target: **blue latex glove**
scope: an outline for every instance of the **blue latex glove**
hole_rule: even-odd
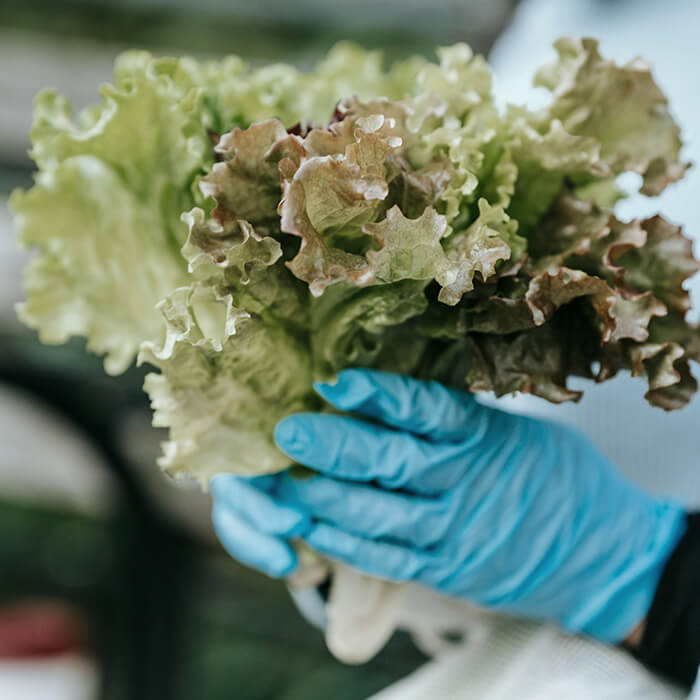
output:
[[[316,550],[369,574],[396,581],[417,581],[450,595],[514,614],[557,622],[570,631],[581,631],[606,641],[621,642],[646,616],[664,565],[686,528],[686,515],[681,506],[654,498],[625,480],[583,435],[565,426],[509,414],[482,406],[469,394],[391,374],[362,370],[341,371],[336,384],[317,384],[316,391],[337,409],[360,415],[296,414],[278,423],[276,442],[290,457],[320,473],[304,481],[283,475],[250,479],[221,475],[213,479],[214,521],[222,542],[233,556],[278,577],[293,572],[297,561],[288,539],[300,535]]]

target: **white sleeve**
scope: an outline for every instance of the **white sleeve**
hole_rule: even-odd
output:
[[[295,595],[296,602],[310,620],[325,628],[329,645],[336,655],[347,662],[362,662],[376,653],[395,626],[411,633],[417,645],[433,659],[405,678],[374,696],[369,700],[424,700],[430,698],[463,700],[562,700],[684,700],[686,693],[647,670],[626,652],[581,636],[566,635],[554,626],[518,620],[482,610],[453,598],[449,598],[417,585],[378,587],[369,597],[364,583],[351,573],[343,576],[334,601],[325,607],[318,595],[310,603]],[[700,700],[700,679],[689,700]],[[358,606],[357,593],[363,593],[364,604]],[[389,605],[384,597],[388,595],[392,598]],[[383,614],[376,615],[378,605]],[[329,611],[332,624],[328,626]]]
[[[422,612],[426,626],[439,620],[443,632],[459,632],[463,637],[463,641],[450,647],[444,642],[434,659],[400,681],[374,696],[370,700],[422,700],[429,698],[457,700],[562,700],[681,700],[687,697],[687,692],[657,677],[624,651],[581,636],[568,635],[551,625],[524,621],[478,610],[470,606],[444,600],[435,602],[436,608],[431,609],[428,592],[415,599],[410,592],[406,601],[415,626],[417,613]],[[428,627],[421,627],[419,622],[418,629],[424,635]]]

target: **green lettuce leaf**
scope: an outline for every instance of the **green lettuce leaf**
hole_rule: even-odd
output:
[[[49,91],[38,96],[32,133],[32,155],[40,169],[33,190],[14,193],[10,203],[22,244],[39,249],[40,254],[26,270],[25,283],[28,299],[19,312],[24,322],[38,330],[44,342],[65,342],[71,335],[87,335],[90,349],[105,355],[105,369],[113,374],[127,369],[143,340],[159,336],[161,322],[154,306],[174,288],[188,282],[179,248],[186,234],[177,212],[192,206],[191,184],[211,158],[204,128],[200,124],[201,96],[177,60],[154,60],[144,54],[127,54],[115,66],[115,85],[102,87],[103,104],[81,114],[77,123],[71,120],[68,102]]]
[[[554,44],[559,56],[558,61],[539,70],[534,83],[552,90],[553,100],[547,111],[547,119],[560,121],[566,131],[575,136],[594,138],[600,145],[600,160],[614,175],[629,171],[638,173],[643,177],[642,194],[657,195],[669,184],[681,178],[688,165],[679,160],[681,147],[680,130],[669,111],[667,99],[654,81],[648,65],[642,59],[635,59],[623,67],[600,57],[597,41],[590,39],[561,39]]]
[[[312,373],[308,348],[282,327],[269,324],[233,307],[232,297],[218,294],[210,287],[197,285],[177,290],[159,305],[167,327],[162,343],[144,343],[138,361],[151,364],[161,372],[147,375],[145,384],[154,412],[154,425],[168,427],[171,433],[158,464],[172,475],[190,474],[206,486],[210,477],[220,472],[257,473],[275,472],[290,466],[290,462],[275,446],[272,436],[275,424],[288,413],[318,408],[318,401],[311,390]]]
[[[567,178],[586,181],[595,177],[606,177],[611,173],[600,159],[600,143],[592,137],[570,134],[558,120],[548,121],[540,133],[531,123],[532,115],[512,108],[509,117],[512,123],[511,134],[507,147],[518,173],[513,195],[508,211],[526,231],[531,230],[560,194]]]
[[[314,374],[320,379],[331,379],[339,370],[351,367],[373,367],[391,371],[414,374],[429,339],[416,330],[414,323],[428,308],[428,299],[425,293],[426,281],[403,280],[391,284],[361,288],[348,283],[340,283],[329,287],[322,296],[312,300],[312,321],[311,344]]]
[[[367,257],[375,277],[378,281],[388,283],[406,279],[423,280],[435,279],[438,283],[444,286],[452,283],[456,276],[441,244],[441,239],[446,235],[448,228],[446,218],[440,215],[432,207],[427,207],[418,219],[410,219],[405,217],[397,205],[388,210],[384,219],[376,223],[368,223],[363,226],[363,232],[375,239],[379,245],[379,250],[368,250]]]
[[[452,306],[458,303],[464,294],[474,289],[474,279],[477,273],[482,281],[487,281],[496,274],[498,263],[510,260],[518,261],[525,252],[525,240],[516,234],[518,224],[508,216],[500,206],[491,206],[484,198],[479,203],[479,216],[465,231],[453,234],[446,243],[449,259],[451,263],[454,279],[443,286],[437,300]]]
[[[381,51],[369,51],[349,42],[341,42],[309,73],[304,73],[289,65],[275,64],[253,69],[238,57],[230,57],[221,62],[211,62],[206,67],[207,80],[212,103],[218,116],[217,130],[226,131],[235,125],[245,127],[253,123],[276,117],[289,127],[299,122],[325,125],[339,100],[356,95],[365,101],[381,96],[396,101],[414,91],[417,77],[428,61],[415,57],[397,63],[386,69]]]
[[[22,243],[39,248],[41,255],[32,259],[25,271],[24,282],[27,299],[18,309],[23,323],[39,330],[40,339],[47,343],[62,343],[76,335],[88,337],[88,349],[105,356],[105,369],[112,374],[124,371],[131,363],[144,339],[159,337],[161,320],[155,306],[171,290],[188,282],[184,262],[166,234],[158,207],[142,200],[122,182],[116,172],[94,156],[84,155],[70,157],[55,168],[40,172],[32,191],[14,193],[11,202]]]

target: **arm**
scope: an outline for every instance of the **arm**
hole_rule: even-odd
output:
[[[629,637],[647,615],[666,563],[686,531],[686,514],[678,504],[655,499],[622,478],[584,436],[563,426],[482,407],[471,395],[390,374],[355,370],[341,372],[337,384],[317,386],[319,393],[337,409],[360,416],[305,414],[290,417],[278,424],[277,444],[291,457],[319,473],[306,481],[283,475],[245,482],[222,476],[215,479],[215,524],[231,514],[234,501],[244,522],[262,519],[273,547],[286,547],[276,573],[286,574],[296,566],[286,538],[300,535],[316,550],[374,576],[399,581],[416,581],[450,595],[518,616],[555,621],[568,631],[581,632],[617,644]],[[218,523],[219,535],[235,557],[259,557],[259,553],[241,552],[240,538]],[[238,496],[223,495],[233,483]],[[273,516],[274,508],[282,508],[280,519]],[[291,530],[289,513],[297,514]]]

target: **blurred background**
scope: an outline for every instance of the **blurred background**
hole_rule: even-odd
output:
[[[360,670],[339,664],[325,649],[321,633],[310,627],[297,612],[284,586],[242,569],[218,547],[210,527],[208,499],[196,489],[172,485],[155,467],[161,436],[150,425],[150,412],[137,369],[116,379],[105,376],[99,359],[86,353],[81,342],[47,349],[15,319],[13,304],[22,298],[20,276],[25,254],[17,251],[6,200],[13,187],[31,185],[32,164],[27,155],[34,94],[50,85],[70,98],[76,110],[97,100],[97,85],[110,79],[113,59],[124,48],[146,48],[158,53],[215,57],[234,52],[253,62],[285,61],[308,67],[338,39],[352,39],[368,47],[383,47],[389,59],[419,52],[431,56],[435,46],[465,39],[477,50],[485,53],[511,16],[514,0],[354,0],[347,2],[315,0],[1,0],[0,11],[0,397],[0,699],[121,700],[325,699],[352,700],[366,697],[416,668],[425,659],[405,636],[398,635],[379,657]]]
[[[598,36],[605,54],[624,61],[642,53],[652,62],[658,81],[668,93],[687,140],[686,158],[700,161],[700,54],[697,48],[700,5],[694,0],[660,3],[653,0],[282,0],[1,0],[0,7],[0,454],[0,699],[4,700],[267,700],[361,700],[422,665],[425,659],[406,635],[398,634],[378,657],[361,668],[340,665],[326,650],[320,633],[303,621],[282,585],[238,567],[217,545],[209,521],[209,499],[195,488],[172,484],[155,467],[161,436],[152,427],[139,369],[111,379],[78,340],[62,347],[44,348],[15,318],[12,305],[22,298],[20,274],[26,255],[17,251],[6,200],[13,187],[31,185],[32,164],[26,155],[34,94],[51,85],[80,108],[96,100],[98,84],[109,79],[114,58],[124,48],[146,48],[158,53],[216,57],[233,52],[256,64],[280,59],[306,68],[340,38],[384,49],[388,59],[419,53],[432,57],[434,47],[464,40],[493,61],[501,102],[537,100],[529,86],[533,68],[552,57],[551,41],[563,34]],[[653,491],[674,494],[691,505],[700,506],[700,475],[697,466],[700,400],[678,414],[666,415],[645,405],[643,383],[623,377],[589,390],[581,403],[557,408],[525,398],[503,400],[511,409],[556,416],[581,426],[626,473]],[[696,166],[685,181],[656,201],[631,200],[623,214],[644,215],[661,210],[697,238],[700,216],[696,203],[700,181]],[[700,278],[693,282],[696,316]]]

